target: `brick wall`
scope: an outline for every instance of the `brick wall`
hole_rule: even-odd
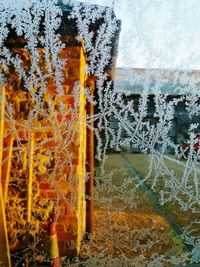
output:
[[[13,151],[10,161],[11,163],[10,170],[7,163],[4,165],[5,173],[9,171],[8,194],[6,201],[7,205],[8,231],[10,231],[10,243],[14,249],[18,248],[24,244],[25,224],[27,218],[27,214],[31,213],[31,235],[38,235],[41,247],[45,243],[45,239],[47,226],[51,212],[54,206],[56,226],[60,253],[62,255],[70,254],[73,255],[79,253],[81,241],[85,233],[86,204],[85,203],[85,173],[86,151],[86,118],[84,86],[87,76],[84,70],[86,64],[86,60],[82,46],[70,46],[63,49],[60,56],[63,59],[68,61],[63,71],[64,79],[63,85],[65,96],[58,96],[56,93],[57,88],[53,77],[48,77],[47,82],[47,92],[43,95],[42,103],[39,114],[29,122],[28,116],[30,110],[35,108],[32,96],[23,89],[19,78],[15,72],[10,73],[9,83],[6,89],[6,97],[8,102],[13,104],[15,116],[5,117],[5,130],[4,137],[8,139],[12,135],[13,141],[11,146],[5,145],[4,149],[6,156],[12,146]],[[23,207],[23,219],[20,225],[14,222],[15,218],[10,219],[9,214],[16,211],[16,205],[12,206],[13,200],[20,203]],[[27,210],[27,200],[30,196],[27,187],[29,180],[30,173],[33,174],[31,204],[31,211]],[[30,138],[34,138],[33,161],[32,168],[30,171]],[[30,58],[24,48],[14,50],[17,53],[26,55],[26,60],[30,62]],[[79,81],[77,99],[74,98],[73,92],[74,84]],[[17,240],[17,231],[21,233],[22,238],[14,242],[14,236]],[[14,188],[21,185],[20,194]],[[47,110],[51,110],[48,114],[44,115]],[[6,181],[6,174],[2,179]],[[17,83],[13,82],[15,78]]]

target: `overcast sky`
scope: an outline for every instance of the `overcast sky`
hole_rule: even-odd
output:
[[[117,64],[118,67],[136,67],[145,68],[200,69],[200,0],[116,0],[114,3],[114,9],[118,18],[122,20],[122,30],[120,36],[119,52]],[[82,0],[85,1],[102,5],[111,5],[113,1],[107,0]]]

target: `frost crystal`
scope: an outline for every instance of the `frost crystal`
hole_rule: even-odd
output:
[[[12,266],[22,266],[28,261],[31,266],[52,261],[51,253],[55,253],[55,246],[50,253],[46,247],[49,236],[48,227],[55,223],[62,266],[97,266],[171,266],[190,263],[200,263],[200,239],[199,230],[200,208],[200,92],[199,88],[200,74],[198,70],[186,70],[182,62],[172,69],[165,66],[174,59],[157,47],[151,40],[155,29],[148,24],[153,7],[161,8],[161,1],[124,1],[124,7],[120,1],[110,1],[107,6],[95,4],[90,1],[56,1],[52,0],[8,1],[0,0],[0,75],[1,109],[1,173],[2,191],[1,210],[5,212],[6,219],[1,214],[0,221],[6,228],[0,231],[1,240],[8,241],[0,252],[0,260],[6,262],[11,251]],[[174,34],[181,31],[182,16],[181,9],[170,1],[171,6],[166,7],[174,24]],[[145,56],[148,50],[151,52],[147,62],[147,68],[138,68],[131,59],[134,49],[139,48]],[[129,32],[123,30],[126,17],[119,21],[114,11],[123,13],[120,7],[126,9],[126,16],[134,16],[129,25]],[[148,63],[156,64],[159,58],[162,62],[160,68],[148,67]],[[124,67],[116,67],[117,52]],[[189,63],[194,65],[199,59],[192,54]],[[169,48],[172,43],[166,34],[165,48]],[[95,228],[91,241],[86,242],[84,237],[92,233]],[[176,51],[176,45],[174,41],[171,50]],[[183,36],[183,41],[188,39]]]

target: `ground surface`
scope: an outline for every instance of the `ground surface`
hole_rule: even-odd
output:
[[[123,154],[123,158],[120,154],[109,154],[104,164],[104,168],[96,167],[95,206],[95,233],[93,241],[90,245],[84,245],[81,254],[83,258],[87,261],[88,266],[92,266],[97,263],[101,266],[147,266],[147,261],[155,263],[148,266],[174,266],[178,263],[185,263],[181,257],[187,249],[183,243],[177,236],[171,224],[160,211],[156,201],[159,201],[159,192],[155,193],[152,200],[146,189],[140,186],[135,190],[136,180],[135,181],[133,170],[138,173],[141,178],[145,177],[149,170],[148,155],[140,154]],[[166,208],[169,216],[181,229],[194,220],[195,216],[189,213],[183,212],[178,205],[168,205]],[[168,163],[179,176],[184,168]],[[147,184],[152,184],[155,174],[153,171],[148,179]],[[132,171],[123,159],[124,156],[129,162],[133,169]],[[178,262],[169,260],[164,259],[177,258]],[[159,185],[162,186],[162,180]],[[104,262],[107,260],[110,264]]]
[[[101,266],[106,267],[146,267],[175,266],[183,264],[186,262],[183,256],[188,249],[177,235],[176,230],[173,229],[175,223],[179,229],[183,229],[183,227],[188,225],[196,219],[200,219],[196,215],[189,212],[184,212],[177,204],[169,205],[163,207],[159,206],[159,192],[162,188],[163,184],[162,178],[158,177],[157,191],[150,193],[149,190],[154,181],[155,173],[153,170],[145,182],[147,187],[141,185],[136,187],[140,182],[149,172],[149,155],[139,154],[116,153],[108,155],[103,168],[100,166],[95,168],[95,203],[94,218],[95,232],[92,241],[88,243],[83,243],[79,260],[71,262],[64,258],[62,266],[87,267]],[[165,162],[177,175],[181,177],[183,170],[183,166],[178,166],[169,161]]]

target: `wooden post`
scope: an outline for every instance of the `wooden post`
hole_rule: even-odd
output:
[[[30,245],[30,225],[31,221],[32,205],[32,193],[33,175],[33,162],[34,144],[34,139],[33,132],[31,132],[30,135],[29,140],[28,159],[28,178],[27,203],[27,223],[26,228],[27,226],[26,233],[26,238],[27,250]],[[28,251],[27,251],[26,258],[26,267],[28,267],[29,266]]]
[[[7,267],[11,267],[11,262],[9,246],[8,239],[6,222],[5,207],[3,196],[2,183],[1,184],[2,171],[2,167],[3,147],[4,127],[4,121],[5,101],[5,87],[1,87],[1,102],[0,109],[1,107],[0,114],[0,162],[0,265]]]
[[[94,108],[93,103],[88,102],[90,103],[87,103],[87,113],[90,117],[91,118],[90,123],[90,129],[87,129],[87,171],[89,174],[89,178],[86,184],[86,196],[87,194],[86,203],[86,232],[87,234],[86,239],[90,239],[90,238],[94,233],[94,205],[93,201],[94,183],[94,130],[93,132],[94,125],[93,118],[94,112]],[[91,80],[89,84],[88,84],[91,90],[91,97],[93,100],[94,90],[94,82],[96,81]]]
[[[13,145],[14,137],[11,135],[9,135],[6,139],[5,146],[10,150],[3,153],[3,158],[8,158],[2,167],[2,177],[3,187],[4,203],[6,204],[8,192],[9,183],[10,175],[11,163],[12,159]]]
[[[29,153],[28,157],[29,156],[28,173],[28,191],[27,208],[27,223],[30,223],[31,221],[32,204],[32,191],[33,175],[33,160],[34,146],[34,142],[33,133],[31,133],[30,140]]]

